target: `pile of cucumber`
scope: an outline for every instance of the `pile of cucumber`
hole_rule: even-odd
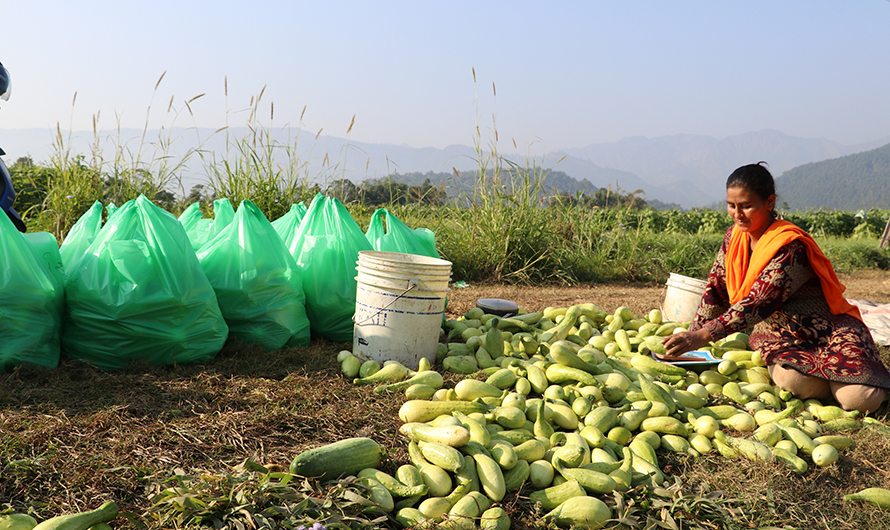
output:
[[[467,376],[450,389],[425,358],[416,372],[389,360],[381,365],[341,352],[342,371],[357,384],[373,384],[377,392],[405,392],[407,400],[398,411],[412,463],[393,477],[375,469],[358,472],[390,494],[392,501],[385,504],[406,527],[425,521],[445,522],[452,528],[509,528],[509,519],[503,510],[492,512],[508,493],[526,486],[529,499],[547,509],[545,518],[561,526],[601,527],[613,516],[602,496],[644,484],[660,488],[666,479],[659,464],[659,452],[676,452],[695,457],[714,451],[728,458],[779,462],[802,474],[812,465],[831,466],[854,440],[839,433],[859,428],[868,419],[816,400],[801,401],[773,384],[758,352],[748,349],[747,335],[737,333],[706,347],[720,363],[690,370],[655,360],[650,352],[663,352],[662,338],[687,326],[683,323],[665,322],[657,309],[639,318],[624,306],[609,314],[590,303],[503,318],[475,309],[445,324],[437,357],[438,369]]]

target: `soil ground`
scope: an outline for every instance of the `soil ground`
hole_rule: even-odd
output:
[[[502,285],[471,285],[464,289],[452,288],[449,294],[447,313],[451,317],[460,316],[476,305],[476,299],[489,298],[498,298],[512,300],[528,311],[538,311],[548,306],[559,307],[567,307],[575,303],[592,302],[604,310],[611,311],[620,306],[627,306],[634,314],[642,315],[654,308],[660,308],[666,293],[666,285],[651,282],[645,283],[585,285],[558,287],[512,286]],[[860,271],[853,274],[839,275],[839,279],[847,288],[845,295],[848,299],[866,300],[881,304],[890,303],[890,271],[876,271]]]

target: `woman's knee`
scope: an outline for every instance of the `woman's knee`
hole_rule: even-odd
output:
[[[866,385],[835,383],[837,382],[830,383],[831,391],[835,399],[842,408],[846,410],[857,410],[863,414],[875,411],[887,397],[887,390],[880,388]]]
[[[775,384],[782,388],[791,392],[792,394],[801,399],[824,399],[829,398],[832,394],[828,381],[816,377],[805,375],[792,368],[788,368],[779,364],[769,366],[769,372]]]

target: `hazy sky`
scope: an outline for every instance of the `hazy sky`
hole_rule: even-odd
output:
[[[770,128],[791,135],[854,144],[890,136],[890,1],[773,0],[508,2],[492,1],[303,1],[29,0],[4,3],[0,60],[11,72],[13,90],[9,102],[0,102],[0,129],[34,128],[88,130],[97,111],[100,131],[131,127],[168,125],[211,127],[245,125],[250,100],[265,87],[258,116],[267,124],[274,103],[273,127],[288,125],[343,138],[354,115],[350,140],[427,147],[472,143],[477,122],[486,145],[491,141],[494,114],[502,152],[513,151],[512,139],[524,150],[549,151],[636,136],[652,137],[684,133],[723,137]],[[183,102],[200,94],[206,94],[191,103],[192,117]]]

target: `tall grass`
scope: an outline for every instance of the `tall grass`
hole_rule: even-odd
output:
[[[689,236],[685,233],[689,227],[681,226],[682,217],[670,218],[661,226],[654,226],[661,217],[652,215],[652,210],[624,209],[587,209],[549,200],[542,185],[549,170],[544,168],[544,159],[529,154],[521,166],[499,155],[496,116],[492,116],[491,139],[485,141],[477,120],[474,141],[477,168],[474,189],[459,196],[456,202],[445,207],[430,208],[388,206],[409,225],[429,227],[436,233],[438,249],[444,258],[453,262],[453,278],[477,282],[572,284],[579,282],[658,281],[667,277],[669,272],[706,276],[718,248],[724,228],[716,218],[708,220],[706,234]]]
[[[260,119],[261,103],[265,87],[251,100],[246,121],[246,132],[240,139],[229,135],[228,115],[226,125],[215,133],[225,134],[225,151],[221,153],[200,150],[198,153],[214,196],[229,198],[236,207],[243,200],[248,199],[255,203],[272,221],[288,212],[291,204],[309,199],[318,189],[311,185],[312,176],[309,172],[309,160],[300,156],[297,151],[299,132],[287,143],[278,142],[273,136],[274,104],[269,105],[269,124],[264,124]],[[301,122],[305,113],[305,106],[300,118]],[[227,84],[224,91],[228,97]]]
[[[485,214],[485,208],[464,209],[453,207],[440,209],[442,215],[454,216],[438,220],[437,243],[442,257],[453,262],[454,279],[483,282],[570,284],[574,283],[630,281],[664,281],[671,272],[697,277],[706,277],[719,247],[722,235],[694,235],[671,233],[654,233],[639,227],[635,228],[613,221],[623,212],[586,212],[577,208],[560,206],[555,208],[489,208],[488,213],[503,213],[504,217]],[[407,221],[421,223],[421,219]]]
[[[169,208],[175,208],[172,195],[169,190],[185,168],[193,152],[173,153],[172,148],[176,140],[171,131],[181,113],[185,111],[191,112],[189,105],[203,95],[194,96],[177,109],[172,96],[167,106],[164,122],[158,130],[156,137],[149,137],[149,124],[152,113],[154,96],[164,77],[162,73],[155,85],[152,100],[147,107],[145,120],[139,137],[135,139],[124,139],[119,116],[117,122],[117,136],[104,136],[100,131],[100,113],[94,114],[92,119],[93,135],[89,156],[73,153],[74,140],[71,126],[66,136],[57,122],[50,158],[50,172],[25,172],[30,178],[29,186],[42,192],[43,200],[25,212],[31,229],[52,232],[60,242],[73,225],[95,201],[119,205],[142,194]],[[103,147],[103,137],[112,141],[112,152],[108,155]],[[72,100],[72,121],[77,96],[76,92]]]
[[[880,249],[877,243],[877,238],[867,237],[841,238],[837,237],[815,237],[824,253],[831,261],[834,267],[838,272],[847,273],[857,270],[867,270],[871,269],[890,270],[890,249]]]
[[[543,157],[528,153],[523,163],[512,162],[499,154],[496,114],[487,140],[477,119],[474,137],[476,171],[474,187],[447,205],[398,204],[396,199],[384,206],[411,227],[430,228],[436,235],[439,253],[453,264],[454,280],[527,284],[565,284],[595,282],[664,282],[671,272],[702,278],[708,274],[730,219],[724,211],[660,212],[651,209],[582,207],[569,201],[552,201],[543,186],[548,173]],[[25,196],[41,198],[23,214],[31,231],[50,231],[61,241],[78,218],[96,201],[120,204],[144,193],[177,216],[193,198],[177,198],[168,191],[196,158],[204,170],[211,193],[202,198],[205,213],[214,199],[227,198],[236,206],[246,199],[253,201],[271,221],[285,214],[295,202],[308,202],[317,192],[333,192],[345,182],[345,159],[350,149],[348,141],[334,160],[326,152],[318,174],[311,174],[312,148],[306,154],[298,150],[299,131],[286,142],[277,141],[273,103],[265,107],[262,90],[247,106],[246,132],[240,139],[230,133],[228,111],[225,126],[213,133],[226,135],[223,153],[198,148],[181,153],[174,152],[173,124],[191,114],[191,105],[202,96],[195,96],[176,108],[173,97],[166,107],[165,122],[155,138],[147,130],[153,104],[149,104],[141,137],[124,141],[119,125],[111,153],[106,157],[98,126],[99,116],[94,115],[93,140],[88,156],[73,153],[71,133],[66,137],[57,125],[50,167],[15,172],[21,178],[30,179]],[[814,234],[839,272],[861,269],[890,269],[890,251],[877,248],[877,228],[890,212],[870,211],[860,215],[818,212],[798,215],[792,221],[819,229]],[[362,203],[362,193],[357,201],[347,204],[358,225],[365,230],[376,205]],[[822,236],[842,227],[844,237]]]
[[[564,209],[548,209],[542,186],[546,174],[535,156],[526,158],[526,165],[520,166],[499,155],[496,116],[495,112],[492,116],[492,138],[485,144],[477,116],[474,139],[477,168],[474,189],[461,195],[456,203],[441,212],[448,217],[440,218],[438,242],[442,255],[453,262],[454,274],[465,278],[518,283],[543,282],[569,282],[573,277],[570,267],[571,255],[566,253],[564,245],[554,244],[561,223],[553,221],[553,217],[561,218],[570,213]],[[496,87],[492,83],[492,91],[496,98]],[[474,84],[477,79],[473,70]]]
[[[154,97],[166,73],[165,71],[159,78],[155,85],[152,99],[149,103],[140,136],[136,139],[124,141],[119,117],[117,121],[117,136],[110,136],[114,144],[111,161],[105,161],[102,151],[94,151],[94,159],[99,157],[99,167],[106,178],[106,185],[112,189],[106,191],[106,196],[120,203],[144,195],[154,198],[164,196],[171,187],[174,182],[179,182],[181,172],[186,169],[193,152],[191,148],[182,153],[173,153],[173,146],[177,139],[171,131],[182,113],[187,112],[191,116],[191,104],[205,95],[197,95],[185,101],[181,107],[174,107],[175,97],[171,96],[164,115],[164,123],[159,127],[156,137],[149,138],[149,124],[154,104]],[[95,145],[99,145],[97,132],[94,127]]]
[[[439,251],[443,258],[453,262],[453,279],[474,282],[495,282],[529,284],[560,284],[614,282],[665,282],[671,272],[703,279],[707,277],[731,220],[725,212],[658,212],[648,209],[588,209],[560,204],[547,204],[539,195],[541,176],[547,173],[533,164],[526,168],[509,167],[505,162],[501,170],[483,175],[480,170],[476,188],[462,199],[473,206],[453,204],[440,207],[414,204],[385,206],[409,226],[429,228],[435,232]],[[816,234],[815,239],[839,272],[872,269],[890,270],[890,250],[879,249],[877,238],[864,234],[852,238],[826,237]],[[366,227],[371,209],[355,205],[350,208],[359,224]]]

